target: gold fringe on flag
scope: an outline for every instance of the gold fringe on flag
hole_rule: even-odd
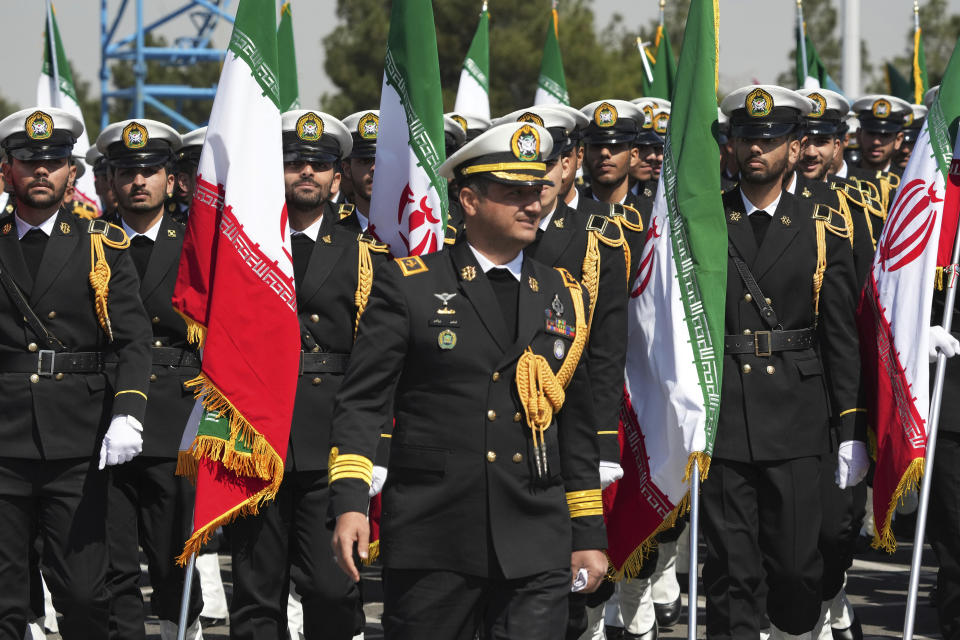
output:
[[[206,327],[198,322],[180,312],[179,310],[174,309],[181,317],[184,321],[186,325],[186,335],[189,344],[195,345],[198,349],[202,349],[205,343]]]
[[[190,449],[178,452],[176,469],[175,470],[175,475],[187,478],[195,487],[199,464],[197,459],[195,458],[191,447]]]
[[[228,524],[241,516],[256,515],[263,503],[274,499],[282,481],[284,472],[284,462],[270,444],[253,427],[222,393],[202,372],[201,374],[184,384],[188,388],[194,388],[194,394],[207,410],[228,418],[230,430],[229,440],[207,436],[198,435],[190,450],[198,465],[201,457],[220,462],[228,469],[241,476],[254,477],[267,481],[267,485],[254,495],[196,530],[185,544],[184,551],[177,559],[179,566],[185,566],[192,554],[197,552],[210,538],[217,527]],[[237,452],[233,444],[239,436],[245,446],[252,449],[251,453]]]
[[[897,546],[895,537],[891,529],[892,518],[896,508],[902,501],[904,494],[912,490],[918,490],[921,479],[924,473],[925,463],[924,458],[916,458],[910,462],[889,502],[882,527],[876,527],[876,532],[871,545],[874,549],[882,549],[891,554],[895,552]]]
[[[380,541],[377,540],[370,543],[368,547],[368,557],[365,559],[361,559],[361,563],[365,566],[370,566],[379,558],[380,552]]]
[[[620,570],[615,570],[611,562],[606,578],[611,581],[618,582],[624,579],[629,580],[637,576],[640,572],[645,561],[653,550],[657,547],[656,536],[674,527],[678,519],[690,511],[690,495],[689,488],[678,504],[657,528],[628,556]],[[710,457],[705,451],[690,453],[684,476],[684,482],[689,483],[693,470],[694,460],[699,464],[699,479],[701,483],[707,479],[711,461]]]

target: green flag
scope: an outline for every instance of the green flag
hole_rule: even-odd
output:
[[[797,85],[798,89],[824,88],[842,94],[840,88],[830,76],[808,35],[804,33],[803,37],[806,53],[806,70],[804,66],[800,36],[803,26],[799,25],[797,32],[797,44],[795,52]]]
[[[293,34],[291,7],[290,2],[284,2],[281,8],[281,15],[277,35],[277,42],[279,63],[280,101],[281,112],[298,109],[300,105],[299,96],[296,59]]]
[[[661,25],[659,25],[654,43],[655,52],[651,59],[653,81],[649,81],[644,73],[642,89],[644,97],[652,97],[670,100],[674,92],[676,71],[676,64],[668,36]]]
[[[913,100],[913,82],[906,79],[890,62],[885,64],[885,75],[887,83],[888,94],[901,98],[909,102]]]
[[[914,49],[911,78],[910,81],[910,96],[898,96],[919,105],[923,103],[923,98],[926,92],[929,88],[924,49],[921,30],[919,26],[915,29],[914,40]]]
[[[558,15],[556,9],[553,9],[547,32],[537,89],[534,100],[535,105],[560,103],[566,105],[570,104],[569,97],[566,86],[561,53],[558,38]]]
[[[476,116],[490,120],[489,97],[489,15],[485,1],[477,28],[464,62],[454,108],[457,113]]]

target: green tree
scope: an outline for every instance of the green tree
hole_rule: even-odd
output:
[[[185,85],[195,87],[215,87],[219,79],[221,64],[217,61],[203,61],[182,65],[167,65],[155,60],[147,60],[146,82],[152,84],[164,84]],[[202,123],[207,121],[212,105],[212,100],[188,100],[184,101],[161,100],[168,106],[194,122]],[[119,61],[111,66],[114,87],[120,89],[132,87],[135,83],[132,61]],[[114,99],[109,106],[110,122],[131,118],[132,101],[124,99]],[[145,117],[168,123],[176,128],[180,128],[168,119],[165,114],[147,104],[145,110]],[[145,37],[145,46],[168,47],[166,39],[148,33]],[[92,113],[99,114],[99,107]],[[84,110],[85,118],[91,117]]]
[[[564,63],[567,88],[574,106],[609,97],[631,97],[639,95],[642,67],[635,41],[636,35],[619,15],[598,32],[590,0],[560,0],[558,7],[560,44]],[[336,12],[339,24],[322,42],[326,53],[325,70],[338,91],[323,95],[320,100],[323,110],[340,116],[379,105],[385,47],[389,26],[389,3],[382,0],[338,0]],[[533,103],[546,30],[551,20],[548,2],[516,2],[512,0],[490,0],[490,101],[492,114],[501,114]],[[453,109],[462,64],[474,32],[483,0],[433,0],[445,110]],[[671,42],[679,52],[687,3],[671,3],[668,9]],[[652,38],[656,24],[645,32],[645,39]]]
[[[4,118],[8,115],[17,111],[21,109],[19,105],[0,95],[0,119]]]

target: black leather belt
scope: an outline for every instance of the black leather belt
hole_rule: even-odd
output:
[[[300,374],[315,373],[341,373],[345,372],[349,359],[349,354],[343,354],[320,352],[315,353],[309,352],[301,352]]]
[[[192,350],[180,348],[168,347],[151,347],[152,363],[155,366],[186,367],[195,368],[199,369],[201,365],[200,357]]]
[[[52,376],[57,373],[98,373],[104,370],[104,358],[102,352],[55,352],[51,350],[40,350],[34,353],[18,354],[6,354],[0,355],[0,372],[11,373],[33,373],[43,376]]]
[[[755,331],[750,334],[726,335],[724,339],[724,352],[730,354],[744,354],[751,353],[760,357],[768,357],[775,351],[800,350],[812,348],[816,345],[816,334],[814,329],[807,328],[798,330]]]

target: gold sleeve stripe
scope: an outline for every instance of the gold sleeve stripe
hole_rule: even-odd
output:
[[[842,417],[848,414],[857,412],[861,412],[866,413],[868,409],[862,408],[852,408],[841,412],[840,417]]]
[[[581,491],[571,492],[567,492],[566,496],[571,518],[591,516],[603,516],[603,508],[600,488]]]
[[[598,435],[618,435],[619,432],[616,430],[604,430],[600,431],[596,431]]]
[[[116,398],[122,394],[136,394],[142,396],[146,400],[148,395],[138,390],[123,390],[116,393],[115,396]]]
[[[355,454],[339,454],[338,447],[331,448],[329,459],[329,482],[331,483],[338,480],[350,478],[360,479],[370,485],[372,480],[372,476],[373,462],[367,458],[363,456]]]
[[[392,438],[392,434],[381,434],[381,438]]]

